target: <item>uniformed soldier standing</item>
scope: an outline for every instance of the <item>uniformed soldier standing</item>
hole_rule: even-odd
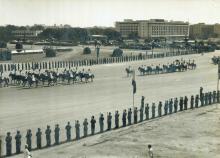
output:
[[[140,122],[144,121],[143,120],[143,114],[144,106],[141,106],[140,109]]]
[[[176,113],[178,109],[178,100],[179,99],[175,98],[174,103],[174,113]]]
[[[48,124],[46,131],[45,130],[46,140],[46,145],[47,147],[51,146],[51,130],[49,125]]]
[[[66,133],[67,141],[71,141],[71,128],[72,128],[70,124],[70,122],[68,122],[65,128],[66,129]]]
[[[115,113],[115,127],[116,129],[119,128],[119,114],[117,110]]]
[[[32,134],[30,129],[27,130],[26,139],[26,143],[28,146],[28,150],[31,151],[32,147],[32,141],[31,137],[32,139]]]
[[[110,111],[107,115],[107,123],[108,127],[107,130],[111,130],[111,126],[112,118],[111,112]]]
[[[145,112],[146,120],[149,120],[149,105],[147,103],[145,107]]]
[[[208,93],[205,93],[205,105],[208,105]]]
[[[201,106],[204,106],[204,103],[205,97],[203,92],[200,97]]]
[[[80,125],[78,119],[75,123],[76,135],[76,140],[79,140],[80,138]]]
[[[87,118],[85,118],[83,123],[84,137],[87,137],[88,133],[88,123]]]
[[[155,118],[155,107],[156,109],[155,103],[152,103],[152,118]]]
[[[59,143],[59,139],[60,129],[58,124],[56,124],[54,132],[55,133],[54,137],[55,135],[55,145],[58,145]]]
[[[213,91],[213,103],[216,103],[216,91]]]
[[[160,101],[158,105],[158,116],[161,117],[162,113],[162,102]]]
[[[210,92],[208,93],[209,105],[213,104],[212,103],[212,92]]]
[[[36,139],[37,149],[41,149],[42,145],[41,140],[42,133],[40,128],[39,127],[36,133]]]
[[[138,118],[137,119],[137,114],[138,112],[137,107],[135,107],[134,110],[134,122],[136,125]]]
[[[16,152],[17,154],[20,153],[21,149],[20,151],[21,147],[21,136],[20,131],[17,131],[17,133],[15,137],[16,143]]]
[[[199,104],[199,95],[197,93],[195,100],[195,107],[198,108]]]
[[[127,115],[128,119],[128,125],[131,125],[132,112],[131,107],[128,111],[128,117]]]
[[[100,128],[100,132],[101,134],[104,130],[104,118],[103,114],[100,114],[99,121]]]
[[[203,93],[203,87],[200,87],[200,99]]]
[[[94,117],[95,116],[92,116],[91,120],[90,124],[91,122],[91,134],[94,135],[95,131],[95,125],[96,121]]]
[[[6,143],[6,156],[10,156],[12,152],[12,138],[9,131],[8,133],[7,131],[7,135],[5,139]]]
[[[217,103],[219,103],[220,99],[220,91],[218,89],[217,94]]]
[[[169,114],[172,114],[173,108],[173,101],[174,100],[170,99],[169,104]]]
[[[188,108],[188,100],[187,96],[185,96],[184,101],[184,110],[187,110]]]
[[[146,97],[142,96],[141,101],[141,107],[144,107],[144,102],[145,98]]]
[[[167,115],[168,109],[168,101],[165,101],[164,110],[164,115]]]
[[[192,94],[190,102],[190,108],[193,109],[194,107],[194,96]]]
[[[183,97],[181,97],[180,100],[179,104],[180,108],[180,111],[183,111]]]
[[[123,112],[122,119],[123,127],[127,126],[126,125],[126,121],[127,113],[125,109]]]

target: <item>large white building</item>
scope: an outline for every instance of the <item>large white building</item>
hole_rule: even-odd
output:
[[[120,32],[122,35],[122,37],[127,37],[132,33],[137,33],[139,37],[144,38],[157,38],[176,39],[182,39],[189,36],[189,24],[188,22],[176,21],[167,21],[163,19],[151,19],[149,20],[139,20],[135,21],[131,20],[125,20],[122,22],[116,22],[115,27],[116,25],[116,30]]]
[[[12,31],[13,36],[17,38],[28,39],[36,38],[38,35],[39,34],[44,30],[14,30],[16,31]]]

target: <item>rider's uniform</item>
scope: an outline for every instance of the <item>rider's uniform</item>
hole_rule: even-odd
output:
[[[50,78],[53,79],[53,76],[51,72],[50,73]]]
[[[73,71],[70,71],[70,77],[73,78]]]
[[[35,82],[36,80],[34,75],[32,75],[32,81]]]

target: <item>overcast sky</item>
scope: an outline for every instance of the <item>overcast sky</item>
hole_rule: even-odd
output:
[[[220,23],[220,0],[0,0],[0,25],[12,24],[17,25],[23,25],[44,24],[48,25],[59,24],[69,24],[75,27],[104,26],[114,26],[114,21],[120,21],[124,19],[144,19],[163,18],[169,20],[189,21],[190,23],[194,23],[203,22],[212,24],[213,23]]]

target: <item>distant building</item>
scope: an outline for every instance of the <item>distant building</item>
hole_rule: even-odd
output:
[[[190,25],[190,38],[193,39],[204,39],[213,38],[220,37],[220,24],[214,24],[214,25],[202,23],[197,23],[199,24]]]
[[[134,21],[130,19],[126,19],[122,22],[116,22],[115,27],[116,27],[116,31],[120,32],[122,36],[123,37],[127,37],[130,35],[128,34],[134,33],[138,34],[139,30],[139,23],[138,21]]]
[[[24,39],[33,39],[37,38],[38,34],[39,34],[43,31],[41,30],[14,30],[16,31],[12,31],[12,33],[15,38]]]
[[[115,27],[116,25],[116,30],[120,32],[121,33],[123,37],[128,37],[130,33],[137,33],[140,38],[147,38],[145,39],[153,38],[157,38],[176,39],[182,39],[189,36],[189,24],[188,22],[176,21],[167,21],[163,19],[151,19],[149,20],[139,20],[135,21],[131,20],[125,20],[122,22],[116,22]]]

